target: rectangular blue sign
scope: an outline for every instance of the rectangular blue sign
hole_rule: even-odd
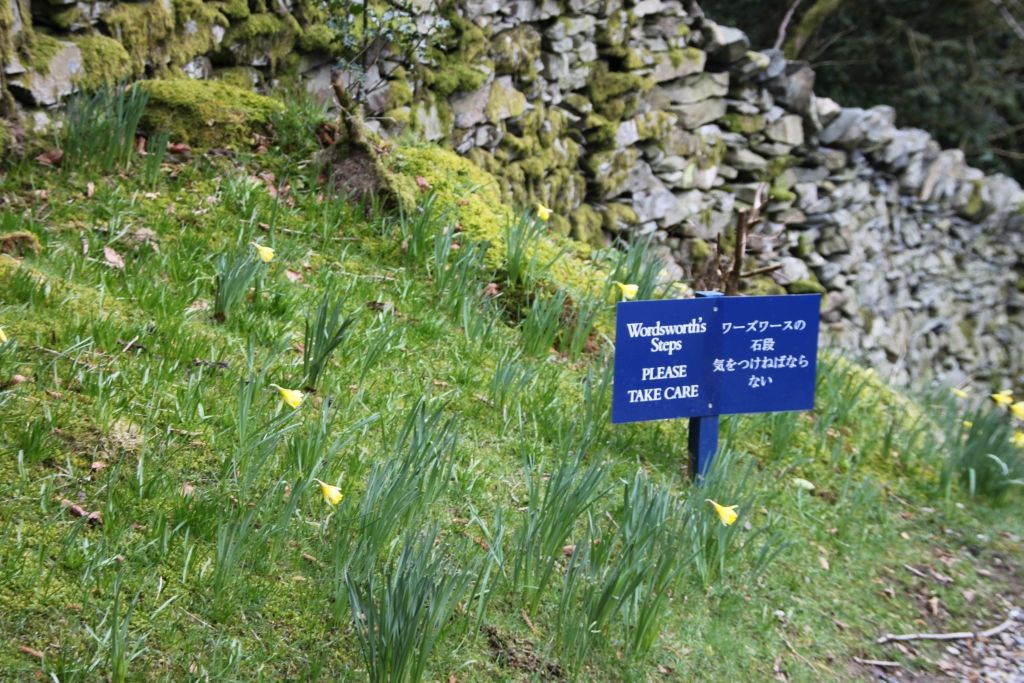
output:
[[[813,408],[821,295],[801,295],[730,297],[619,302],[617,310],[612,422],[617,423],[738,413],[790,411]]]

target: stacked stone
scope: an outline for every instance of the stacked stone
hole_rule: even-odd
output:
[[[743,32],[714,23],[690,0],[461,0],[441,13],[427,0],[414,0],[423,11],[402,29],[417,48],[373,44],[367,71],[342,74],[363,97],[371,123],[386,135],[410,130],[428,140],[449,144],[501,179],[508,199],[524,206],[539,200],[555,209],[554,227],[599,246],[622,234],[650,236],[669,280],[690,278],[710,252],[707,243],[728,232],[763,184],[769,200],[749,244],[750,267],[778,264],[781,268],[751,282],[753,292],[825,292],[825,320],[834,344],[850,349],[899,382],[930,372],[951,383],[969,376],[993,384],[1024,385],[1024,304],[1024,248],[1020,215],[1024,194],[1015,180],[969,168],[959,150],[944,150],[923,131],[897,128],[891,107],[844,108],[813,93],[814,72],[804,63],[789,62],[777,51],[752,52]],[[185,75],[194,78],[233,76],[251,84],[281,71],[305,75],[308,89],[331,101],[332,35],[308,2],[72,2],[53,12],[61,0],[38,0],[48,11],[26,15],[30,0],[0,0],[10,11],[0,14],[0,49],[8,82],[30,119],[94,76]],[[49,22],[38,46],[28,49],[32,21]],[[88,73],[101,54],[110,74]],[[45,55],[38,65],[18,60],[21,54]]]

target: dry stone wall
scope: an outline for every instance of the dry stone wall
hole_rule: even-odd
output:
[[[1024,194],[1015,180],[970,168],[958,150],[943,150],[925,131],[898,128],[891,107],[845,108],[813,93],[814,73],[806,64],[786,61],[777,51],[752,51],[743,32],[714,23],[694,3],[669,0],[458,0],[436,12],[423,0],[424,13],[407,23],[406,46],[375,44],[369,69],[342,75],[365,95],[366,115],[384,135],[412,134],[451,146],[502,179],[508,199],[525,204],[538,199],[556,210],[555,226],[595,245],[621,234],[651,236],[669,279],[687,281],[703,268],[712,240],[733,228],[737,211],[749,206],[760,183],[767,183],[770,202],[749,244],[753,265],[782,264],[781,269],[751,282],[752,291],[826,292],[825,329],[832,342],[901,383],[931,375],[951,383],[970,378],[988,385],[1024,384],[1024,235],[1021,212]],[[141,55],[145,69],[166,68],[194,78],[216,77],[219,68],[242,70],[254,83],[272,79],[285,66],[306,77],[309,89],[328,98],[332,62],[329,42],[316,27],[320,19],[309,6],[259,2],[197,3],[219,8],[217,17],[197,14],[196,3],[166,0],[171,34],[192,35],[191,51],[165,47]],[[76,3],[79,35],[103,34],[131,47],[127,34],[116,34],[103,12],[155,3]],[[43,100],[20,95],[28,117],[75,88],[74,78],[61,79],[59,63]],[[14,93],[19,77],[6,64]]]

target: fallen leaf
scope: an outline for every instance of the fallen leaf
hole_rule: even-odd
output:
[[[975,600],[976,595],[975,591],[968,589],[964,589],[962,593],[964,599],[967,603],[971,603]]]
[[[422,190],[427,190],[431,188],[431,184],[425,177],[421,176],[416,176],[415,179],[417,186]]]
[[[105,246],[103,250],[105,262],[110,266],[117,269],[124,270],[125,266],[123,258],[110,246]]]
[[[484,287],[483,293],[485,296],[492,297],[496,296],[500,293],[500,289],[498,284],[494,282],[490,282]]]
[[[11,383],[17,385],[28,381],[27,377],[23,375],[19,374],[14,374],[11,379]]]
[[[135,138],[135,150],[138,155],[143,156],[147,156],[148,154],[146,150],[147,142],[147,138],[142,135],[137,135]]]
[[[286,269],[285,274],[286,278],[291,282],[295,283],[298,282],[302,282],[303,278],[302,274],[294,270]]]
[[[133,239],[140,244],[155,244],[158,238],[156,233],[152,229],[146,228],[138,228],[133,234]]]
[[[86,187],[86,197],[89,198],[93,197],[95,193],[95,184],[89,180]]]
[[[570,557],[575,551],[577,545],[572,544],[563,546],[563,553],[566,557]]]
[[[42,153],[35,157],[35,160],[42,165],[47,166],[59,166],[64,154],[63,149],[55,148]]]
[[[174,154],[182,154],[191,152],[191,148],[188,144],[180,142],[169,142],[166,147],[166,152]]]
[[[19,645],[18,650],[22,653],[30,656],[36,659],[42,660],[44,656],[42,652],[38,650],[23,645]]]
[[[107,464],[102,461],[99,460],[91,462],[90,471],[95,472],[100,471],[107,468]]]
[[[194,495],[195,491],[195,487],[191,483],[186,481],[182,484],[181,489],[181,495],[186,498]]]
[[[823,555],[819,555],[818,560],[819,564],[823,570],[827,571],[830,570],[830,565],[828,559]]]
[[[666,675],[670,675],[674,673],[674,669],[662,664],[658,664],[656,669],[659,674]]]
[[[933,616],[939,616],[939,599],[934,596],[928,600],[929,610]]]
[[[902,532],[901,531],[900,536],[903,540],[910,540],[910,535],[906,532]]]

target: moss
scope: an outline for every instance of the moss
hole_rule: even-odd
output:
[[[299,38],[298,45],[301,50],[308,52],[312,52],[319,51],[334,54],[338,52],[340,48],[340,44],[334,31],[325,24],[315,24],[305,28]]]
[[[414,93],[410,85],[405,69],[401,67],[397,67],[391,75],[388,84],[390,95],[390,108],[395,108],[404,106],[412,102]]]
[[[620,232],[638,224],[639,220],[635,211],[631,206],[620,203],[610,203],[605,207],[602,215],[603,221],[602,225],[605,230],[609,232]]]
[[[223,45],[234,57],[238,64],[257,64],[263,59],[268,60],[272,70],[276,71],[279,62],[293,51],[301,29],[294,18],[289,15],[284,19],[269,13],[251,15],[241,22],[231,26],[225,35]]]
[[[689,246],[689,251],[691,259],[697,263],[703,263],[712,256],[712,249],[708,242],[702,239],[697,238],[690,241]]]
[[[82,14],[81,10],[76,5],[62,11],[50,13],[47,18],[49,24],[63,31],[69,31],[72,25],[81,18]]]
[[[610,120],[599,114],[590,114],[584,120],[584,135],[588,143],[597,147],[610,147],[614,145],[618,129],[618,123]]]
[[[795,200],[796,196],[792,191],[786,188],[774,185],[769,190],[769,197],[775,201],[786,202],[791,202]]]
[[[102,35],[92,35],[71,38],[81,51],[84,76],[79,79],[78,85],[87,90],[93,90],[105,85],[113,85],[128,78],[132,71],[132,64],[130,55],[118,41]]]
[[[527,101],[525,95],[514,88],[506,89],[494,83],[491,88],[485,110],[485,115],[490,122],[496,124],[505,118],[513,118],[521,116],[526,110]]]
[[[241,66],[237,67],[228,67],[216,69],[212,75],[213,79],[217,80],[229,85],[247,90],[252,90],[254,86],[258,84],[261,78],[261,73],[253,67]]]
[[[656,140],[666,136],[677,124],[678,120],[676,116],[666,111],[651,111],[638,116],[636,119],[638,134],[641,140]]]
[[[250,14],[248,0],[228,0],[225,2],[221,3],[221,11],[228,17],[232,19],[246,19]]]
[[[253,131],[266,125],[271,115],[284,107],[276,101],[220,81],[164,80],[141,81],[140,85],[150,96],[143,119],[144,126],[170,132],[173,138],[201,147],[242,145],[248,141]]]
[[[751,115],[746,115],[733,112],[724,115],[718,120],[730,131],[749,135],[760,131],[764,129],[766,125],[765,117],[761,114]]]
[[[625,182],[629,172],[638,160],[640,152],[635,146],[623,149],[603,151],[592,154],[585,161],[586,166],[591,173],[594,184],[601,196],[614,196]]]
[[[130,56],[133,75],[140,76],[144,73],[147,63],[152,62],[161,68],[170,60],[166,45],[174,30],[173,18],[161,0],[152,0],[148,2],[119,4],[103,15],[102,19],[112,37],[119,41]]]
[[[758,276],[743,281],[744,287],[744,293],[750,295],[777,295],[786,293],[786,289],[777,283],[769,276]]]
[[[537,78],[536,63],[541,53],[541,35],[534,27],[528,24],[524,24],[503,32],[491,38],[491,46],[490,53],[494,60],[495,73],[502,75],[508,74],[517,76],[518,80],[524,83],[531,83]]]
[[[643,95],[650,91],[654,84],[653,80],[630,73],[622,72],[612,72],[604,61],[598,61],[593,67],[587,81],[587,88],[592,102],[596,105],[601,105],[609,102],[624,95]]]
[[[168,47],[172,66],[182,66],[197,57],[211,52],[216,48],[213,27],[218,26],[226,29],[229,25],[228,19],[214,6],[199,0],[172,0],[176,18],[176,32]]]
[[[34,233],[23,230],[0,234],[0,253],[17,256],[38,255],[42,250],[42,246],[38,238]]]
[[[64,49],[61,41],[47,34],[36,32],[31,48],[27,50],[25,67],[30,70],[45,76],[49,71],[50,62]]]
[[[434,92],[443,97],[447,97],[456,92],[475,91],[487,81],[488,73],[472,65],[459,62],[455,62],[437,70],[424,72],[428,84]]]
[[[827,290],[812,274],[811,278],[798,280],[789,284],[786,289],[790,294],[811,294],[816,293],[825,294]]]

